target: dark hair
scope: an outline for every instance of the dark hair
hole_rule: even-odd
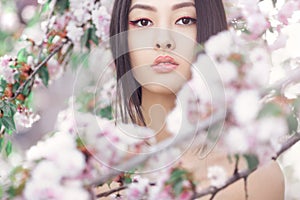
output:
[[[141,88],[139,84],[135,79],[130,71],[131,67],[128,49],[127,32],[129,23],[128,18],[131,0],[115,0],[111,18],[110,31],[110,45],[116,68],[118,85],[117,83],[117,98],[119,113],[123,122],[128,123],[128,115],[129,115],[133,123],[142,123],[145,125],[144,117],[140,108],[142,95],[141,92]],[[226,17],[222,0],[195,0],[196,13],[197,17],[197,43],[204,43],[209,37],[218,33],[219,32],[227,29]]]

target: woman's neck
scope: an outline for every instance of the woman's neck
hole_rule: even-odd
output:
[[[170,136],[170,135],[166,130],[166,121],[165,123],[166,118],[170,111],[174,108],[175,104],[175,100],[176,98],[175,94],[169,93],[171,94],[158,93],[152,92],[144,88],[142,88],[142,110],[147,127],[151,128],[152,129],[156,132],[156,137],[155,135],[157,142],[158,142]]]

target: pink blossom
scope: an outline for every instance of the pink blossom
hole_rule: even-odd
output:
[[[180,200],[187,200],[191,199],[192,195],[193,197],[193,192],[191,191],[183,191],[177,199]]]
[[[103,6],[100,6],[100,7],[93,10],[92,13],[92,19],[94,24],[95,24],[97,31],[96,30],[96,35],[100,38],[106,39],[108,37],[109,33],[109,29],[110,21],[111,17],[107,10],[107,8]]]
[[[13,62],[11,57],[6,55],[0,58],[0,77],[3,77],[6,82],[9,83],[14,84],[15,82],[14,76],[18,73],[17,72],[16,70],[11,68],[10,66],[12,63]]]
[[[145,178],[141,178],[140,176],[136,176],[135,175],[134,180],[128,187],[128,188],[127,192],[126,190],[127,198],[129,200],[143,199],[143,197],[147,196],[147,193],[149,185],[149,180]]]
[[[279,35],[273,43],[269,45],[270,50],[273,51],[283,48],[286,46],[288,38],[288,35],[284,34],[281,32],[280,31]]]
[[[260,36],[262,34],[270,27],[270,23],[269,23],[266,18],[263,14],[256,12],[258,13],[251,13],[251,15],[246,17],[247,23],[247,27],[250,32],[251,32],[251,36],[252,38],[256,38]]]
[[[290,0],[286,2],[279,11],[278,14],[278,20],[284,24],[284,25],[288,25],[288,19],[292,17],[295,11],[299,10],[300,8],[300,2],[297,0]]]

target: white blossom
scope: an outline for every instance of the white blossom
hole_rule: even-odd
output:
[[[63,66],[60,65],[56,59],[52,58],[47,62],[47,66],[51,80],[55,80],[61,77],[64,71]]]
[[[218,34],[211,37],[210,38],[205,44],[205,47],[206,53],[210,56],[216,57],[221,56],[228,56],[232,52],[233,44],[234,44],[233,42],[232,33],[229,31],[225,31],[218,33]]]
[[[20,109],[15,113],[14,118],[14,119],[18,128],[22,127],[29,128],[33,126],[31,125],[40,119],[40,116],[37,114],[33,113],[32,109],[30,109],[23,107],[25,108]]]
[[[77,43],[79,42],[84,33],[83,28],[79,26],[76,25],[76,22],[72,21],[70,21],[67,26],[66,28],[67,32],[67,36],[73,41],[71,42]]]
[[[227,176],[226,172],[224,168],[220,166],[210,166],[208,169],[208,171],[207,176],[209,180],[210,178],[210,182],[212,186],[219,187],[225,184]]]
[[[43,5],[44,4],[49,0],[37,0],[38,3]]]
[[[6,31],[4,32],[14,33],[20,26],[21,25],[17,13],[9,11],[2,11],[2,13],[0,13],[0,29]]]
[[[67,133],[59,133],[59,132],[43,141],[39,142],[36,146],[32,147],[27,153],[27,159],[33,169],[30,178],[25,186],[24,193],[25,199],[75,199],[89,199],[88,193],[83,187],[82,182],[75,179],[81,175],[85,167],[85,159],[82,153],[77,148],[75,138]]]
[[[222,62],[217,64],[216,63],[217,69],[224,83],[225,84],[229,84],[233,81],[237,80],[238,76],[238,73],[237,68],[234,64],[227,61]]]
[[[244,130],[238,127],[233,127],[229,129],[227,134],[225,136],[224,141],[229,153],[246,153],[249,149],[249,145],[247,136]]]
[[[235,120],[242,125],[250,122],[256,118],[259,111],[261,107],[259,92],[255,90],[245,90],[243,91],[242,91],[238,94],[237,95],[233,105],[232,112],[233,115]]]
[[[261,142],[267,142],[271,140],[278,141],[280,137],[285,135],[288,133],[288,129],[287,124],[285,119],[280,117],[265,117],[261,119],[260,119],[256,125],[258,130],[257,135],[257,139]]]

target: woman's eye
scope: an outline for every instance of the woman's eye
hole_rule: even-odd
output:
[[[196,23],[196,19],[188,17],[183,17],[185,18],[182,18],[176,21],[176,24],[181,25],[190,25]]]
[[[152,22],[150,20],[146,19],[137,19],[139,20],[131,21],[130,20],[130,24],[135,25],[133,26],[144,27],[152,25]]]

